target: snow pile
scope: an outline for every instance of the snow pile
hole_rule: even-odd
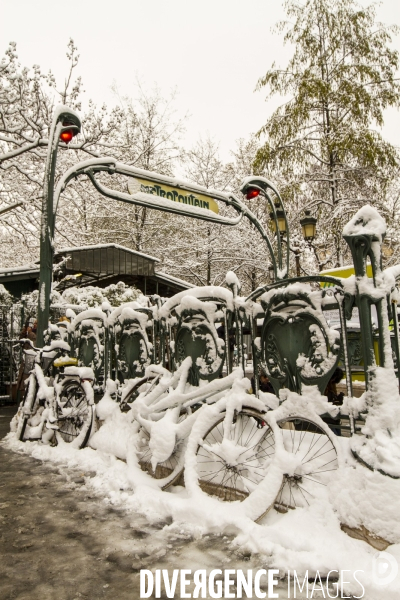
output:
[[[376,551],[364,542],[350,538],[341,529],[341,523],[358,528],[364,526],[376,537],[380,536],[393,544],[386,550],[396,556],[400,554],[400,530],[395,499],[400,496],[400,481],[370,471],[355,461],[350,452],[350,440],[334,437],[318,415],[337,410],[320,395],[316,387],[307,387],[305,397],[285,390],[281,398],[284,402],[276,409],[267,413],[266,418],[275,432],[276,448],[275,458],[268,463],[260,485],[242,502],[222,502],[205,494],[197,485],[198,467],[195,459],[197,448],[205,433],[220,415],[225,428],[230,424],[235,413],[245,406],[259,410],[265,407],[261,400],[247,393],[249,381],[240,377],[240,369],[230,375],[229,391],[222,391],[227,378],[210,382],[209,398],[216,401],[201,408],[184,421],[183,426],[191,420],[191,428],[185,459],[185,489],[178,486],[162,491],[157,481],[140,469],[135,448],[141,430],[138,425],[151,428],[153,443],[153,462],[162,462],[170,451],[179,432],[178,406],[196,403],[200,390],[184,383],[190,364],[188,358],[174,375],[158,367],[152,366],[162,376],[159,385],[136,399],[129,413],[121,413],[119,406],[113,399],[116,391],[115,384],[109,382],[105,396],[97,406],[97,413],[103,424],[91,438],[91,447],[78,451],[65,443],[52,448],[36,442],[17,443],[13,434],[8,435],[3,444],[16,451],[25,452],[37,458],[97,473],[85,482],[108,502],[145,515],[152,521],[173,518],[173,527],[181,526],[198,536],[217,531],[236,533],[235,544],[245,551],[259,554],[270,568],[278,568],[283,572],[294,569],[303,576],[308,569],[309,577],[318,570],[323,577],[331,570],[365,571],[357,575],[366,590],[365,598],[371,600],[395,600],[400,584],[397,580],[382,589],[375,584],[372,575]],[[271,504],[279,491],[283,473],[290,473],[296,469],[295,461],[280,442],[276,423],[300,414],[311,419],[326,431],[337,447],[339,468],[326,476],[327,485],[318,486],[318,491],[306,506],[281,514],[272,508],[258,525],[252,520],[261,508]],[[233,464],[238,458],[238,449],[225,440],[217,451]],[[150,421],[144,410],[147,402],[149,410],[156,405],[164,411],[161,419]],[[344,585],[347,595],[361,593],[355,582]],[[292,433],[288,430],[282,434],[290,440]],[[140,423],[135,416],[144,415]],[[381,426],[386,422],[383,416]]]
[[[376,471],[371,471],[349,458],[347,467],[339,471],[329,490],[330,500],[341,522],[349,527],[358,528],[364,527],[374,534],[394,544],[400,544],[400,526],[398,502],[400,482]]]
[[[13,304],[13,297],[6,289],[3,284],[0,284],[0,303],[3,307],[10,308]]]
[[[374,240],[378,241],[381,243],[386,233],[386,223],[377,210],[369,205],[364,205],[346,225],[343,230],[343,236],[370,235],[374,236]]]
[[[362,436],[356,436],[352,438],[351,448],[365,463],[375,469],[381,470],[392,477],[400,477],[400,402],[398,382],[393,369],[379,367],[375,367],[370,370],[370,389],[363,394],[362,400],[367,411],[365,424],[362,430]]]
[[[66,307],[70,306],[88,308],[100,308],[104,302],[108,302],[111,306],[116,307],[122,304],[135,301],[145,306],[146,300],[141,291],[120,281],[116,284],[112,284],[104,288],[93,286],[78,287],[72,286],[60,293],[57,289],[57,284],[54,284],[51,294],[51,303],[52,307]],[[24,302],[31,303],[37,306],[38,296],[38,291],[23,296]]]
[[[397,600],[400,580],[382,588],[375,584],[371,577],[376,551],[364,542],[350,538],[340,528],[340,521],[356,527],[363,524],[394,543],[386,549],[394,556],[400,558],[400,534],[394,499],[399,497],[399,482],[369,471],[361,466],[345,465],[332,480],[327,490],[308,507],[281,514],[272,509],[259,524],[253,522],[244,512],[240,503],[223,503],[207,496],[195,497],[182,487],[173,487],[164,492],[148,482],[144,473],[142,478],[125,462],[118,460],[116,456],[129,437],[126,415],[121,415],[117,409],[108,419],[108,432],[103,425],[102,451],[89,448],[77,451],[68,444],[51,447],[34,442],[18,443],[10,433],[3,443],[14,451],[26,453],[40,460],[47,460],[71,468],[79,468],[82,473],[90,472],[96,476],[86,478],[86,485],[107,502],[133,512],[144,514],[151,522],[173,518],[173,524],[165,527],[166,532],[177,527],[198,537],[216,531],[236,534],[233,544],[243,552],[251,552],[259,555],[260,564],[286,572],[295,570],[303,576],[307,570],[310,578],[318,570],[323,577],[332,569],[352,571],[359,569],[365,572],[357,574],[366,591],[364,598],[368,600]],[[353,584],[344,585],[347,594],[360,595],[360,587]],[[104,450],[107,437],[110,444],[108,451]]]
[[[103,302],[108,301],[111,306],[118,306],[121,304],[138,300],[142,295],[141,291],[122,282],[116,284],[112,284],[104,288],[100,288],[93,286],[88,286],[80,288],[74,287],[69,288],[64,291],[61,296],[61,303],[77,305],[85,305],[88,307],[101,307]]]
[[[229,310],[234,311],[233,299],[233,295],[231,291],[219,286],[202,286],[181,292],[170,298],[166,301],[160,309],[159,314],[160,318],[167,318],[174,307],[180,304],[185,297],[185,303],[190,304],[189,298],[195,299],[206,298],[212,299],[216,301],[224,302]]]

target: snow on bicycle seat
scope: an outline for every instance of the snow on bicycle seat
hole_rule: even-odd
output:
[[[78,359],[76,358],[71,357],[67,356],[63,356],[56,359],[55,359],[53,364],[56,368],[72,366],[77,366],[78,364]]]
[[[92,368],[90,367],[67,366],[64,371],[65,376],[66,375],[72,375],[79,376],[79,377],[82,381],[85,380],[89,380],[91,381],[95,379],[95,376]]]
[[[45,346],[42,351],[44,357],[45,356],[54,356],[54,353],[58,351],[64,351],[68,352],[71,351],[71,348],[68,343],[67,343],[62,340],[52,340],[50,344]]]

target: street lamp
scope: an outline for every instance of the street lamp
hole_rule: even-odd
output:
[[[40,239],[40,263],[39,286],[38,314],[37,338],[36,343],[38,347],[44,346],[44,332],[48,326],[50,307],[50,298],[52,281],[54,224],[55,220],[53,203],[55,171],[59,141],[67,144],[81,131],[81,122],[78,115],[70,109],[64,106],[58,106],[55,111],[50,131],[44,177],[42,207]]]
[[[321,266],[319,258],[316,247],[312,243],[316,236],[316,228],[317,218],[310,215],[310,210],[305,210],[305,215],[300,221],[301,226],[304,239],[307,242],[310,249],[312,248],[314,252],[317,262],[319,271],[321,271]]]
[[[282,238],[286,233],[286,223],[285,214],[279,201],[274,203],[275,209],[275,215],[272,211],[270,214],[271,222],[274,234],[276,234],[278,229]],[[276,219],[274,218],[276,213]]]
[[[289,249],[287,248],[285,255],[286,262],[286,266],[283,265],[284,259],[282,249],[282,245],[283,237],[286,236],[285,242],[289,245],[289,231],[285,212],[281,197],[278,191],[270,181],[262,177],[256,176],[251,176],[246,178],[242,184],[241,192],[246,195],[247,200],[252,200],[258,196],[264,197],[267,201],[271,210],[270,215],[272,228],[275,234],[278,230],[281,234],[277,236],[277,254],[278,264],[274,264],[274,279],[283,279],[288,276],[289,256]],[[275,197],[274,203],[271,197],[271,191]],[[271,252],[272,261],[275,263],[273,252]]]
[[[310,243],[315,239],[316,233],[316,228],[317,218],[311,216],[309,210],[305,210],[305,216],[300,221],[302,229],[303,236],[306,241]]]
[[[269,281],[270,283],[274,283],[275,281],[275,272],[274,267],[271,263],[268,268],[269,277]]]
[[[316,232],[316,227],[317,219],[311,216],[309,210],[305,210],[305,216],[300,221],[300,223],[304,240],[310,245],[315,238]],[[278,228],[280,235],[283,242],[288,243],[283,239],[286,233],[286,223],[285,216],[280,203],[274,203],[276,213],[270,212],[271,223],[275,236]],[[297,277],[301,277],[300,256],[300,248],[298,247],[293,248],[289,245],[289,250],[295,254],[296,272]]]

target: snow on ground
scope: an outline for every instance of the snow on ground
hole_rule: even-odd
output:
[[[306,508],[298,508],[282,515],[273,509],[257,524],[240,511],[240,503],[223,503],[209,497],[205,503],[189,496],[184,487],[177,486],[165,491],[155,488],[145,475],[140,482],[131,480],[138,474],[115,455],[121,454],[122,440],[129,437],[126,432],[120,439],[122,420],[126,431],[128,425],[124,415],[115,416],[107,422],[108,431],[103,431],[103,442],[107,450],[88,448],[77,450],[66,444],[53,447],[36,442],[17,442],[13,433],[8,434],[2,443],[11,450],[30,455],[39,460],[52,462],[64,467],[94,473],[86,483],[97,495],[113,505],[145,516],[150,523],[172,520],[172,524],[165,527],[167,533],[172,529],[181,528],[196,538],[218,533],[235,536],[233,543],[243,552],[258,553],[270,568],[278,568],[284,573],[295,570],[304,575],[308,569],[310,578],[316,571],[325,576],[331,570],[353,572],[360,570],[357,577],[367,591],[363,597],[372,600],[396,600],[400,595],[400,574],[388,586],[380,586],[373,580],[379,555],[376,550],[364,542],[349,537],[340,529],[340,522],[356,528],[363,525],[376,535],[386,538],[391,544],[386,551],[400,563],[400,524],[398,518],[400,481],[373,472],[354,462],[347,451],[348,440],[338,438],[348,459],[345,465],[334,475],[327,489]],[[361,595],[361,588],[351,577],[351,581],[344,588],[348,594]],[[120,440],[113,448],[110,439]]]

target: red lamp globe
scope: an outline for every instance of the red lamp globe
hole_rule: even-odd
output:
[[[250,200],[259,196],[260,192],[258,189],[254,188],[250,188],[247,190],[246,197],[249,201]]]
[[[60,136],[60,140],[67,144],[73,139],[74,135],[74,133],[72,129],[69,129],[62,132],[61,132]]]

